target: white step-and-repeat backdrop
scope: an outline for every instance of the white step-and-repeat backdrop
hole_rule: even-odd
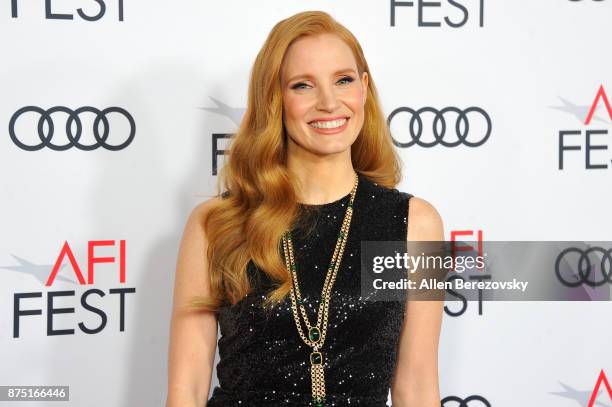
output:
[[[70,401],[52,403],[57,406],[153,406],[165,403],[168,333],[175,262],[182,227],[191,208],[214,193],[217,171],[223,164],[223,152],[244,111],[249,69],[270,28],[278,21],[302,10],[324,9],[354,32],[365,50],[405,171],[400,189],[432,201],[444,218],[446,233],[470,240],[611,240],[612,164],[612,23],[612,0],[590,0],[290,1],[30,0],[5,0],[0,7],[0,385],[70,385]],[[612,406],[612,356],[609,302],[451,302],[445,310],[440,349],[440,380],[445,406]],[[434,116],[446,122],[445,130],[432,125]],[[612,260],[603,269],[609,281],[612,273]],[[45,402],[18,402],[20,406],[41,406]]]

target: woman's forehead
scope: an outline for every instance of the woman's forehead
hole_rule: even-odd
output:
[[[281,71],[286,80],[291,80],[292,76],[301,74],[314,76],[314,73],[327,73],[331,74],[348,69],[356,70],[356,62],[351,48],[339,37],[333,34],[321,34],[314,36],[304,36],[294,41],[288,49],[283,62]]]

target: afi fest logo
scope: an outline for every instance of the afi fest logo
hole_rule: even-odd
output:
[[[126,240],[96,240],[87,242],[87,252],[86,263],[80,265],[72,249],[67,241],[62,246],[49,273],[49,266],[37,265],[15,256],[20,265],[16,266],[3,266],[3,268],[31,275],[44,283],[45,291],[13,293],[13,338],[20,338],[20,324],[38,324],[43,332],[46,326],[46,336],[67,335],[75,335],[76,328],[86,334],[98,334],[110,323],[111,329],[116,329],[120,332],[125,331],[126,295],[136,293],[136,288],[121,287],[111,288],[106,292],[95,285],[96,271],[100,269],[100,264],[111,264],[113,267],[104,267],[104,278],[107,282],[113,278],[107,274],[109,269],[113,269],[119,284],[123,286],[126,282]],[[57,282],[77,284],[87,290],[78,293],[74,290],[48,290]],[[118,252],[116,256],[98,256],[95,252],[103,247],[109,247]],[[76,314],[77,319],[68,317],[61,318],[59,314]],[[68,321],[74,321],[82,318],[76,326],[68,327]],[[113,310],[110,321],[107,313],[104,309]],[[66,267],[71,271],[59,272]],[[63,305],[69,304],[72,306],[59,306],[58,301]],[[119,316],[115,315],[118,308]],[[80,296],[78,300],[73,297]]]
[[[608,380],[602,368],[588,403],[587,407],[594,407],[596,403],[596,400],[598,397],[599,390],[602,383],[604,384],[608,394],[610,401],[612,401],[612,389]],[[598,405],[602,403],[597,402]]]
[[[11,14],[12,18],[20,18],[20,7],[21,3],[36,3],[40,10],[44,9],[45,20],[75,20],[75,14],[80,19],[91,22],[97,21],[103,18],[107,12],[107,3],[116,13],[118,21],[124,21],[124,0],[113,0],[109,1],[99,0],[88,1],[82,0],[78,2],[84,6],[70,10],[66,8],[62,1],[54,0],[41,0],[29,1],[11,0]],[[28,4],[29,8],[33,8],[34,5]]]
[[[565,391],[561,392],[551,392],[551,394],[577,401],[577,406],[586,407],[612,407],[612,388],[603,369],[600,372],[598,377],[592,390],[581,391],[577,390],[566,384],[560,383]]]
[[[418,27],[439,27],[443,26],[453,28],[461,28],[467,25],[474,19],[478,19],[477,23],[479,27],[484,27],[484,0],[449,0],[436,2],[423,0],[404,1],[390,0],[390,26],[394,27],[397,23],[401,23],[406,21],[409,14],[412,22],[416,21]],[[405,10],[407,9],[412,9],[412,14]]]
[[[563,104],[552,108],[571,114],[583,124],[584,128],[560,130],[558,134],[558,170],[565,170],[566,156],[574,157],[572,167],[574,168],[578,165],[576,159],[581,154],[584,158],[584,169],[589,170],[598,170],[610,168],[611,156],[608,150],[609,128],[612,124],[612,106],[602,84],[597,91],[591,105],[577,105],[559,97]],[[597,114],[603,110],[601,116]]]
[[[200,109],[209,112],[218,114],[227,118],[233,123],[235,130],[239,127],[243,116],[246,110],[245,108],[234,108],[212,97],[209,98],[215,103],[216,107],[210,108],[201,107]],[[233,136],[233,133],[212,133],[212,146],[211,150],[212,152],[212,175],[216,176],[218,172],[218,160],[219,156],[224,156],[230,152],[226,149],[228,142]],[[220,143],[225,140],[225,145],[220,147]]]
[[[452,230],[450,233],[450,239],[453,255],[457,252],[476,252],[479,256],[483,256],[483,230]],[[444,306],[444,310],[446,314],[452,317],[458,317],[462,315],[467,311],[468,305],[468,301],[464,295],[452,289],[447,289],[447,293],[456,298],[460,303],[459,308]],[[491,280],[491,274],[483,274],[477,275],[470,275],[469,279],[473,281],[480,281]],[[483,306],[482,289],[478,289],[478,315],[483,315]],[[453,273],[446,280],[450,281],[458,279],[465,280],[463,276]],[[475,245],[467,244],[465,238],[476,238]],[[461,241],[461,245],[457,244],[458,241]]]

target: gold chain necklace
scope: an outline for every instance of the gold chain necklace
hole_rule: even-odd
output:
[[[292,288],[290,293],[292,313],[298,332],[304,343],[312,348],[310,355],[313,406],[322,407],[325,401],[325,382],[323,364],[323,355],[320,350],[325,342],[331,293],[341,261],[346,243],[353,211],[353,203],[355,198],[358,182],[358,176],[355,172],[355,181],[339,234],[331,261],[327,271],[317,315],[317,323],[313,326],[309,321],[297,280],[297,269],[294,258],[291,235],[288,230],[282,237],[285,263],[292,280]],[[304,334],[300,320],[300,312],[304,320],[309,335]],[[298,306],[300,311],[298,314]]]

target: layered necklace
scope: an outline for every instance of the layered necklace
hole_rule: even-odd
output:
[[[290,293],[292,313],[299,335],[307,346],[313,348],[309,356],[312,385],[312,399],[314,407],[322,407],[325,402],[325,381],[323,363],[323,356],[321,349],[324,343],[327,331],[329,307],[332,289],[342,258],[347,239],[353,211],[353,204],[356,194],[358,183],[358,176],[355,172],[355,180],[353,188],[350,194],[350,198],[340,230],[338,234],[335,249],[328,267],[317,315],[317,321],[314,326],[309,321],[299,287],[297,276],[297,268],[294,257],[291,235],[289,231],[284,234],[282,239],[285,263],[292,280],[292,288]],[[303,329],[300,319],[300,313],[306,328],[306,335]]]

